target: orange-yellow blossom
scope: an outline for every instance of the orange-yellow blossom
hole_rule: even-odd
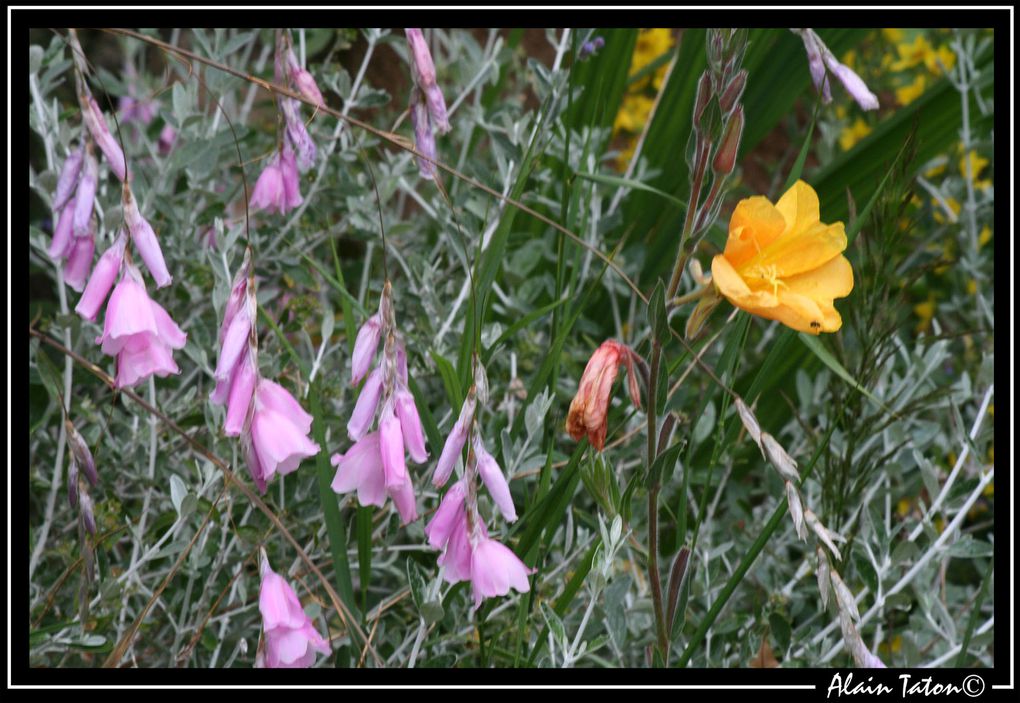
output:
[[[814,334],[838,331],[843,323],[833,304],[833,299],[847,296],[853,290],[853,272],[849,262],[842,254],[848,244],[843,222],[825,224],[820,221],[818,196],[809,184],[798,180],[774,205],[764,196],[756,196],[742,200],[735,209],[730,220],[728,240],[723,254],[715,256],[712,263],[713,279],[718,290],[734,305],[752,314],[778,321],[798,331]]]
[[[628,389],[635,406],[640,407],[640,396],[635,366],[636,354],[627,346],[614,340],[606,340],[592,355],[582,375],[577,393],[572,401],[567,418],[566,428],[573,439],[578,440],[587,435],[590,443],[599,451],[603,450],[607,429],[607,415],[612,387],[621,364],[626,367],[628,374]]]

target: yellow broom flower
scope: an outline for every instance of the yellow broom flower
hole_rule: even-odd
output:
[[[806,182],[798,181],[774,205],[764,196],[755,196],[739,202],[730,219],[728,240],[723,254],[715,256],[712,263],[713,280],[719,292],[734,305],[754,315],[778,321],[798,331],[814,334],[839,331],[843,321],[832,300],[849,295],[853,288],[853,272],[849,262],[842,254],[848,244],[843,222],[828,224],[820,222],[819,203],[816,192]]]

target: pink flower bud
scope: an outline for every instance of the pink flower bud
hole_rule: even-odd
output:
[[[369,430],[374,419],[383,388],[383,375],[382,370],[377,368],[369,374],[363,386],[347,426],[348,436],[354,441],[360,440]]]
[[[71,245],[73,220],[75,208],[75,200],[72,195],[61,211],[55,227],[48,253],[53,260],[59,261],[67,257],[70,253]]]
[[[437,173],[437,167],[433,162],[437,160],[436,144],[427,105],[421,101],[421,94],[417,90],[412,93],[412,98],[410,106],[410,117],[415,139],[415,149],[427,158],[417,157],[420,176],[426,179],[434,179]]]
[[[437,560],[437,564],[443,568],[443,579],[449,583],[471,580],[472,576],[472,553],[471,540],[468,530],[466,511],[461,511],[454,519],[451,526],[445,550]],[[477,523],[477,528],[486,539],[487,535],[484,524]]]
[[[300,172],[306,172],[314,163],[317,151],[316,146],[309,133],[300,115],[298,101],[283,97],[281,104],[284,116],[286,135],[296,155],[296,163]]]
[[[124,184],[122,202],[124,210],[124,220],[133,241],[138,250],[140,255],[156,282],[157,288],[162,288],[172,283],[172,277],[167,268],[160,245],[153,229],[146,219],[142,216],[129,186]]]
[[[72,151],[66,159],[59,175],[57,186],[53,199],[52,208],[54,212],[58,212],[67,204],[77,187],[82,167],[85,149],[84,144],[80,144],[78,148]]]
[[[74,200],[73,233],[74,237],[87,237],[91,229],[91,223],[98,180],[98,165],[90,149],[86,149],[82,172]]]
[[[110,167],[121,182],[125,182],[127,175],[127,168],[125,156],[118,142],[110,132],[104,116],[94,98],[90,95],[83,95],[80,100],[82,107],[83,120],[93,139],[103,152]]]
[[[453,470],[461,453],[467,437],[469,427],[474,417],[476,400],[473,392],[469,392],[462,407],[459,416],[447,438],[434,472],[433,483],[437,488],[445,485]]]
[[[406,388],[399,388],[395,394],[395,410],[400,423],[405,447],[412,461],[419,464],[425,462],[428,458],[423,431],[413,396]]]
[[[505,519],[511,523],[517,520],[517,516],[507,480],[497,462],[485,449],[478,435],[474,435],[473,446],[476,459],[478,472],[490,495]]]
[[[739,149],[744,123],[744,115],[742,106],[738,105],[736,109],[728,121],[719,146],[712,163],[713,172],[718,175],[729,175],[734,169]]]
[[[611,390],[621,364],[625,365],[630,376],[629,391],[636,406],[640,405],[632,351],[629,347],[613,340],[607,340],[595,352],[590,359],[582,375],[577,393],[571,403],[565,428],[576,441],[587,434],[589,442],[599,451],[603,449],[607,430],[608,412]]]
[[[284,209],[281,213],[287,212],[301,205],[303,201],[300,191],[300,181],[299,172],[294,153],[288,141],[285,138],[280,160],[280,171],[284,194]]]
[[[242,358],[234,370],[231,380],[224,426],[224,433],[228,436],[239,436],[243,430],[254,394],[254,390],[258,379],[257,365],[254,359],[254,353],[250,348],[242,352]]]
[[[367,319],[358,332],[352,355],[352,385],[356,385],[369,369],[377,349],[381,334],[381,320],[380,315],[376,314]]]
[[[287,200],[281,171],[279,154],[275,154],[270,160],[258,178],[252,192],[250,205],[253,210],[264,210],[269,213],[277,212],[282,214],[287,211]]]
[[[463,524],[465,513],[464,505],[466,494],[466,488],[463,480],[454,483],[447,492],[425,529],[425,533],[429,544],[436,549],[444,549],[449,541],[455,529]]]
[[[292,81],[301,95],[318,106],[325,107],[325,102],[316,82],[310,73],[300,66],[293,51],[288,51],[287,58],[288,68],[288,72]]]
[[[89,229],[89,233],[84,236],[72,238],[70,249],[64,268],[65,283],[77,292],[81,292],[84,288],[90,271],[94,254],[95,244],[94,236]]]
[[[122,265],[126,243],[126,234],[122,231],[116,240],[101,256],[95,268],[75,309],[82,318],[95,322],[100,308],[111,290]]]
[[[392,403],[387,403],[382,410],[379,424],[380,442],[380,448],[386,487],[389,492],[409,481],[404,454],[403,439],[399,421],[396,417]]]

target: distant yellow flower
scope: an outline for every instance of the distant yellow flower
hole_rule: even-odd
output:
[[[636,148],[637,138],[635,137],[629,139],[625,145],[620,150],[617,156],[616,163],[616,167],[619,172],[625,172],[634,154]]]
[[[987,244],[992,238],[992,232],[990,228],[986,224],[982,229],[979,234],[978,243],[980,248]]]
[[[967,293],[971,295],[976,295],[978,288],[977,280],[972,278],[967,281],[966,287]]]
[[[884,38],[891,43],[900,43],[903,39],[903,30],[896,28],[883,28],[881,32]]]
[[[936,198],[932,198],[933,213],[933,217],[937,223],[941,224],[945,223],[946,219],[944,213],[945,209],[940,201]],[[955,198],[951,196],[945,199],[945,203],[956,217],[959,215],[961,208],[959,201]]]
[[[641,94],[626,95],[614,122],[614,130],[625,130],[633,132],[639,132],[646,122],[654,104],[654,99]]]
[[[956,55],[949,48],[943,45],[936,50],[926,53],[924,57],[924,62],[928,70],[935,75],[942,75],[944,66],[944,70],[952,70],[955,64]]]
[[[967,158],[962,158],[959,165],[961,176],[967,179],[967,163],[969,159],[971,169],[970,176],[973,178],[975,187],[982,189],[992,186],[992,181],[989,179],[979,179],[978,176],[991,161],[983,157],[973,150],[971,150]]]
[[[918,333],[926,331],[930,327],[931,321],[936,311],[936,304],[934,294],[930,293],[927,301],[917,304],[912,308],[919,321],[915,329]]]
[[[844,53],[841,62],[850,68],[856,70],[855,66],[857,55],[856,50],[850,49]]]
[[[797,181],[774,205],[761,195],[748,198],[738,203],[731,217],[728,238],[724,252],[714,257],[712,264],[713,280],[719,292],[734,305],[754,315],[778,321],[798,331],[814,334],[839,331],[843,321],[832,300],[848,296],[853,289],[853,272],[849,262],[842,254],[848,244],[843,222],[828,224],[820,222],[819,202],[816,192],[804,181]]]
[[[899,43],[896,48],[900,59],[891,65],[892,71],[900,71],[912,68],[926,61],[927,56],[934,53],[933,49],[930,43],[923,34],[918,34],[912,43]]]
[[[925,178],[929,179],[934,178],[941,175],[945,172],[946,168],[946,164],[944,162],[936,165],[928,169],[924,174]],[[915,194],[913,197],[914,198],[918,197]],[[920,202],[918,199],[918,205]]]
[[[845,151],[849,150],[859,141],[871,133],[871,127],[859,116],[853,124],[845,128],[840,135],[839,140],[841,148]]]
[[[927,80],[925,74],[918,74],[912,82],[895,90],[895,94],[898,102],[904,107],[922,95],[926,87]]]

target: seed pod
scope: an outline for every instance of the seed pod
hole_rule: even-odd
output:
[[[860,616],[854,596],[839,574],[836,570],[831,570],[830,577],[837,603],[840,609],[846,612],[856,621],[860,621]]]
[[[818,565],[816,571],[821,601],[824,609],[827,605],[830,588],[830,567],[828,559],[824,551],[821,547],[816,547],[816,553],[818,560]]]
[[[798,490],[792,482],[786,481],[785,485],[788,503],[791,515],[798,537],[802,540],[807,540],[807,531],[804,522],[804,518],[803,509]]]
[[[734,403],[741,421],[753,441],[760,446],[761,442],[761,430],[753,411],[748,407],[740,397],[736,397]]]
[[[768,432],[761,432],[760,437],[762,451],[778,472],[784,479],[794,481],[799,481],[800,477],[797,471],[797,463],[790,457],[779,443]]]
[[[65,420],[65,425],[68,441],[72,456],[72,460],[83,473],[86,478],[92,486],[96,486],[98,482],[98,476],[95,467],[94,460],[87,444],[84,439],[69,420]]]
[[[809,509],[804,512],[804,520],[808,526],[830,550],[836,556],[837,560],[842,561],[841,553],[834,543],[834,538],[844,542],[845,540],[837,534],[832,532],[822,525],[815,514]]]

